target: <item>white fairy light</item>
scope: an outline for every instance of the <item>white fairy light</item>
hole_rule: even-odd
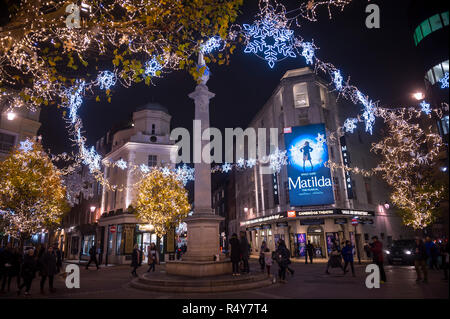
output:
[[[356,122],[357,124],[358,120],[354,118],[348,118],[350,119],[346,119],[345,123],[344,121],[344,126],[345,132],[354,133],[354,131],[357,127]]]
[[[246,166],[250,168],[254,167],[256,164],[256,159],[250,158],[246,161]]]
[[[126,162],[122,159],[119,160],[115,163],[117,167],[118,167],[123,170],[127,168],[127,162]]]
[[[420,103],[421,109],[421,111],[425,113],[427,115],[431,114],[431,110],[429,102],[428,104],[425,100]]]
[[[238,167],[240,168],[244,168],[245,166],[245,160],[243,158],[239,158],[239,160],[237,162]]]
[[[149,173],[150,169],[149,169],[148,165],[144,164],[141,164],[139,167],[141,172],[144,174],[145,174]]]
[[[226,162],[222,165],[222,171],[225,173],[229,172],[232,168],[231,164]]]
[[[269,155],[269,159],[270,167],[275,171],[278,173],[282,170],[281,169],[282,166],[287,164],[287,157],[286,155],[287,151],[281,151],[277,148],[274,153],[273,153]]]
[[[103,89],[108,90],[113,86],[116,84],[116,76],[113,72],[109,71],[101,71],[98,76],[97,79],[97,83],[100,85],[100,89]]]
[[[27,152],[31,151],[33,148],[34,143],[30,140],[28,138],[24,141],[21,141],[20,144],[19,150],[26,153]]]

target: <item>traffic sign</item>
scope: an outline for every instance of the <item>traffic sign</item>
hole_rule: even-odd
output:
[[[357,224],[358,226],[359,222],[357,218],[353,218],[351,224],[352,222],[352,225],[356,226]]]
[[[111,233],[115,233],[116,231],[116,226],[110,226],[110,231]]]

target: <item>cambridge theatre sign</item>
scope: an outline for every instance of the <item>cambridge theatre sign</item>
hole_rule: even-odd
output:
[[[375,216],[375,212],[371,211],[350,210],[342,209],[329,209],[327,210],[321,210],[299,211],[288,211],[283,213],[279,213],[250,220],[240,222],[240,226],[243,227],[256,224],[269,224],[272,222],[277,221],[282,219],[286,219],[302,217],[316,217],[320,216],[327,217],[338,217],[348,216],[349,218],[357,216],[360,217],[371,217]]]

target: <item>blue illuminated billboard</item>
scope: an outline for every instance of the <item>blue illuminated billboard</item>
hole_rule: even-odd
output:
[[[329,159],[325,128],[325,124],[315,124],[306,126],[293,127],[289,130],[285,130],[285,143],[289,161],[287,168],[290,203],[291,206],[306,206],[334,204],[334,198],[332,181],[330,169],[323,165]]]

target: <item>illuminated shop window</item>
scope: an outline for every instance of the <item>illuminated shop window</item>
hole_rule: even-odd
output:
[[[431,26],[431,30],[434,32],[443,27],[440,16],[441,15],[437,14],[433,16],[429,19],[429,21]]]
[[[428,18],[427,20],[423,21],[420,26],[421,26],[422,32],[424,38],[426,37],[432,32],[431,29]]]
[[[428,71],[425,77],[429,82],[433,85],[443,78],[445,73],[449,72],[449,60],[447,60],[435,66],[429,70]]]

